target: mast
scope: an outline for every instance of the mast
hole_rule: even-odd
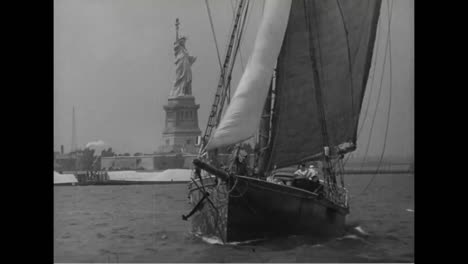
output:
[[[213,130],[218,124],[220,120],[222,113],[224,102],[226,98],[227,91],[230,85],[231,76],[232,70],[232,66],[226,79],[226,75],[230,65],[231,57],[234,46],[238,28],[245,0],[240,0],[237,10],[234,23],[226,53],[225,59],[221,71],[220,78],[218,84],[217,89],[210,113],[206,129],[204,135],[202,139],[202,144],[200,150],[200,155],[205,151],[205,147],[212,134]],[[212,154],[213,161],[215,161],[217,154],[217,149]],[[234,57],[235,60],[235,54]]]
[[[266,101],[262,116],[259,132],[259,139],[258,160],[257,166],[259,174],[262,175],[268,170],[270,157],[273,132],[272,130],[274,126],[275,101],[276,97],[275,91],[277,78],[277,68],[275,67],[273,74],[272,80]]]
[[[76,134],[75,111],[75,107],[73,107],[72,114],[72,134],[71,145],[70,152],[76,151],[77,149]]]
[[[322,139],[323,147],[323,159],[324,163],[323,169],[325,178],[332,181],[332,185],[335,186],[336,184],[336,179],[332,164],[329,157],[330,151],[329,137],[327,127],[327,125],[324,107],[320,82],[320,78],[317,65],[316,58],[317,58],[313,43],[311,24],[309,12],[307,12],[307,8],[306,1],[304,0],[304,7],[305,13],[308,32],[309,42],[309,51],[310,59],[312,66],[314,88],[317,106],[317,110],[319,121],[321,128]]]
[[[265,171],[265,165],[268,159],[268,153],[270,137],[270,133],[271,127],[270,128],[271,112],[272,91],[273,87],[273,79],[270,85],[270,87],[261,118],[259,130],[258,135],[259,139],[258,140],[258,148],[256,152],[257,158],[257,166],[259,175],[263,175]]]
[[[176,42],[179,38],[179,34],[178,36],[179,31],[179,27],[180,23],[179,22],[179,18],[176,18],[175,26],[176,28]]]
[[[71,141],[70,154],[74,155],[75,161],[74,163],[75,173],[77,173],[78,165],[79,165],[78,158],[77,148],[76,135],[76,127],[75,112],[75,108],[73,105],[72,112],[72,137]]]

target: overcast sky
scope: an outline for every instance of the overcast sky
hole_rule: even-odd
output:
[[[175,39],[175,18],[180,19],[180,34],[188,37],[186,46],[190,54],[198,58],[192,68],[193,76],[192,91],[200,107],[199,112],[200,129],[204,131],[219,76],[219,66],[208,16],[204,0],[54,0],[54,150],[59,150],[63,144],[66,152],[70,149],[72,130],[72,106],[76,108],[76,128],[78,146],[83,148],[90,141],[102,140],[119,153],[134,152],[153,153],[159,146],[165,118],[164,107],[175,75],[174,70],[173,43]],[[413,153],[414,131],[414,37],[414,0],[393,0],[391,31],[392,92],[390,124],[385,152],[385,156],[411,157]],[[390,87],[390,57],[388,53],[384,73],[383,66],[388,23],[387,0],[383,0],[378,37],[374,52],[376,59],[376,68],[371,70],[361,117],[367,117],[358,140],[357,157],[365,152],[382,76],[381,97],[377,111],[368,155],[379,156],[382,150],[386,126]],[[220,51],[223,56],[232,20],[234,0],[209,0],[210,6]],[[264,0],[252,0],[248,22],[241,50],[242,59],[244,66],[249,57],[261,16]],[[242,71],[242,64],[239,59],[233,77],[233,87],[236,87]],[[367,115],[364,115],[370,94],[372,98]],[[372,74],[375,79],[371,88]]]

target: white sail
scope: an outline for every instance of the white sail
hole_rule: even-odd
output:
[[[219,125],[207,145],[208,150],[240,142],[253,136],[258,128],[262,112],[267,95],[275,64],[281,48],[288,21],[291,5],[291,0],[265,0],[263,17],[259,27],[252,54],[230,104]]]

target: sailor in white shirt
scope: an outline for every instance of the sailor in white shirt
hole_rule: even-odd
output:
[[[301,164],[299,169],[298,170],[294,172],[294,179],[306,179],[308,175],[309,171],[306,168],[305,164]]]
[[[313,178],[311,177],[318,176],[318,173],[313,164],[312,163],[309,167],[308,172],[308,178],[311,179]]]

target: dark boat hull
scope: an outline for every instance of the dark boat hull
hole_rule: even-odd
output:
[[[291,235],[296,234],[316,236],[333,236],[343,234],[345,230],[345,217],[349,212],[348,208],[344,208],[318,197],[315,193],[289,186],[281,185],[249,177],[237,176],[233,182],[225,182],[217,184],[215,178],[203,179],[206,191],[210,194],[201,207],[192,217],[192,226],[195,233],[218,237],[225,242],[243,241],[283,235]],[[189,185],[191,202],[194,206],[204,195],[197,186],[201,186],[201,182],[197,181]]]

